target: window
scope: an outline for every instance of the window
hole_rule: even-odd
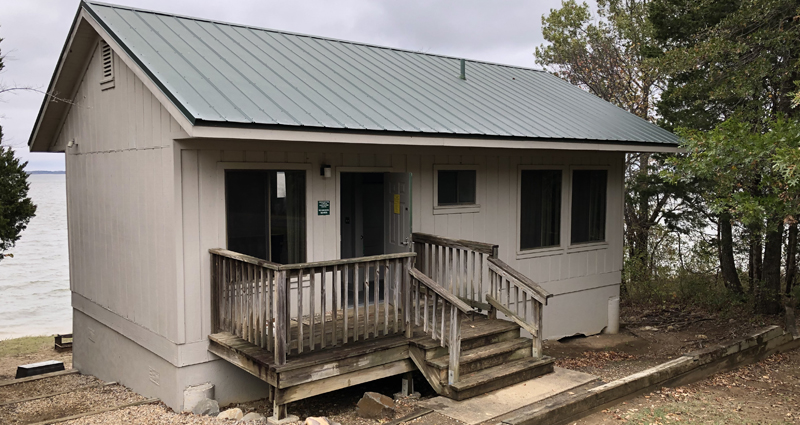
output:
[[[574,170],[572,180],[571,244],[605,241],[607,181],[607,170]]]
[[[450,206],[473,205],[477,204],[476,199],[476,170],[437,170],[437,206]]]
[[[282,264],[300,263],[306,261],[305,171],[228,170],[225,175],[226,195],[227,242],[229,250]]]
[[[110,46],[104,41],[100,41],[101,69],[101,78],[100,82],[101,86],[101,90],[109,89],[114,87],[114,68],[113,51]]]
[[[560,237],[562,186],[562,170],[521,170],[520,194],[520,250],[556,246],[560,245]]]

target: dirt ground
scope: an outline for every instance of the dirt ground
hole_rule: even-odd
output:
[[[666,389],[632,399],[583,419],[578,424],[748,423],[757,424],[800,423],[800,351],[770,357],[760,363],[722,374],[715,375],[703,381],[676,389]],[[619,334],[569,338],[545,342],[545,353],[558,359],[556,365],[596,375],[607,382],[645,369],[707,345],[738,339],[771,324],[778,324],[781,318],[760,318],[734,311],[725,316],[667,306],[646,309],[623,307],[621,320],[623,328]],[[400,390],[400,377],[382,380],[315,397],[291,404],[288,412],[303,419],[309,416],[325,416],[344,425],[373,425],[385,422],[358,418],[355,414],[355,405],[367,390],[390,395]],[[212,418],[176,413],[161,404],[132,407],[66,422],[71,425],[83,425],[109,423],[142,424],[213,424],[226,422]],[[46,360],[56,359],[71,363],[70,353],[56,354],[51,343],[25,343],[27,350],[3,351],[3,343],[8,349],[8,341],[0,341],[0,380],[12,378],[16,365]],[[115,384],[109,388],[93,389],[81,397],[103,399],[105,404],[113,404],[120,400],[135,400],[135,393]],[[462,423],[432,412],[408,423],[418,425],[457,425]],[[255,411],[266,416],[271,415],[271,404],[262,400],[228,407],[240,407],[245,413]],[[396,418],[420,409],[417,398],[398,400]],[[54,385],[60,388],[85,385],[94,378],[74,376]],[[436,396],[425,381],[418,377],[416,387],[423,399]],[[34,416],[8,418],[0,409],[0,423],[29,423]],[[25,406],[41,419],[43,401]],[[29,395],[47,394],[47,388],[30,388],[18,390]],[[0,401],[22,397],[0,392]]]

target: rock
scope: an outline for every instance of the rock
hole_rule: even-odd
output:
[[[708,338],[707,336],[702,334],[699,334],[695,336],[698,339],[703,340],[707,340]]]
[[[224,411],[220,413],[217,417],[218,419],[222,419],[239,420],[243,418],[243,411],[239,408],[233,408]]]
[[[266,423],[266,417],[262,415],[255,412],[250,412],[242,417],[237,423],[253,424],[257,424]]]
[[[331,421],[326,417],[308,417],[304,423],[304,425],[340,425],[339,423]]]
[[[672,331],[674,330],[674,326],[671,326],[671,325],[667,327],[667,331]]]
[[[208,399],[203,399],[195,405],[196,406],[192,409],[192,413],[197,415],[212,416],[217,416],[220,412],[218,403],[216,400]]]
[[[654,327],[650,326],[647,326],[640,328],[640,330],[645,331],[658,331],[658,329]]]
[[[391,398],[381,394],[373,392],[366,392],[357,405],[356,414],[362,418],[373,419],[393,418],[395,413],[395,402]]]

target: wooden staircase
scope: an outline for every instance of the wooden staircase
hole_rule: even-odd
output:
[[[459,380],[448,386],[449,352],[438,341],[428,338],[411,340],[410,354],[419,369],[437,393],[459,401],[544,375],[553,371],[553,359],[549,357],[538,359],[532,356],[532,340],[521,336],[520,326],[512,322],[476,316],[474,320],[464,322],[463,327],[459,368],[461,374]]]

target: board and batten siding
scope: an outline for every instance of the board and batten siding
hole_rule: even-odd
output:
[[[98,45],[90,59],[53,149],[66,152],[70,278],[74,307],[89,315],[111,312],[123,320],[113,319],[127,329],[144,328],[142,335],[155,335],[175,343],[183,342],[183,327],[178,314],[183,299],[175,259],[180,256],[175,225],[180,219],[175,210],[175,180],[174,139],[185,136],[177,122],[118,56],[114,55],[114,89],[101,90],[101,57]]]
[[[608,298],[618,294],[622,262],[623,152],[598,152],[383,146],[225,140],[177,141],[180,156],[183,226],[186,342],[204,339],[210,332],[210,265],[209,248],[226,247],[224,195],[224,170],[230,168],[307,169],[307,261],[319,261],[339,258],[339,213],[337,187],[338,173],[342,171],[387,171],[412,173],[412,223],[413,231],[498,244],[501,259],[533,279],[555,295],[545,313],[545,334],[550,337],[597,333],[606,326]],[[568,247],[568,234],[561,232],[563,250],[538,253],[532,257],[518,254],[518,175],[520,166],[548,165],[563,166],[569,171],[574,167],[601,167],[609,170],[606,245]],[[469,213],[434,214],[434,165],[474,165],[477,170],[479,212]],[[316,205],[321,200],[331,201],[330,216],[317,216]],[[333,177],[327,179],[320,176],[320,165],[333,167]],[[562,209],[562,229],[569,228],[569,207]],[[564,185],[568,184],[570,173],[565,173]]]

